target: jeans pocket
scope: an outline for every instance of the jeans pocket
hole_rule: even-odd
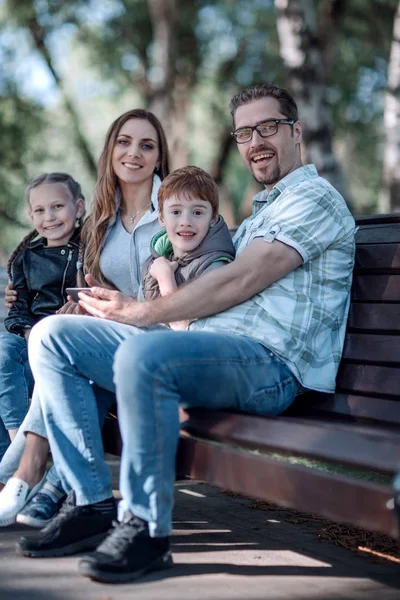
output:
[[[266,416],[274,416],[280,414],[286,410],[292,403],[298,390],[298,384],[294,376],[290,375],[276,384],[258,390],[251,395],[247,400],[241,403],[241,410],[248,413]]]

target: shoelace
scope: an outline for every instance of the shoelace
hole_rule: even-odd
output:
[[[112,532],[97,549],[100,552],[111,555],[118,554],[124,550],[142,531],[146,531],[143,524],[140,520],[133,517],[127,523],[114,521],[112,522],[113,530]]]
[[[81,508],[76,506],[73,499],[69,497],[67,497],[60,510],[54,517],[46,527],[45,529],[52,528],[59,525],[63,521],[70,515],[70,513]]]

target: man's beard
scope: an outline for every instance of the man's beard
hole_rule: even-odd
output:
[[[251,172],[255,180],[259,183],[265,186],[268,185],[272,185],[277,183],[281,178],[281,170],[279,164],[277,165],[269,176],[260,174],[258,177],[255,174],[252,163],[250,163],[250,166]]]

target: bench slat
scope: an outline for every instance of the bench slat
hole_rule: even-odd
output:
[[[358,394],[379,397],[388,397],[393,396],[394,400],[399,398],[399,376],[398,369],[389,367],[381,366],[354,364],[341,362],[337,378],[337,391],[342,392],[352,392]]]
[[[384,426],[390,426],[399,430],[400,422],[400,405],[399,401],[372,397],[360,395],[338,393],[332,394],[324,394],[317,392],[310,392],[303,396],[299,396],[290,410],[288,414],[318,416],[318,415],[357,420],[366,420],[373,421]]]
[[[353,303],[350,308],[348,324],[349,330],[362,330],[393,333],[400,332],[400,304],[362,303]]]
[[[355,268],[357,271],[361,269],[374,270],[387,270],[400,269],[400,244],[396,243],[391,244],[374,244],[358,245],[356,251],[355,264]]]
[[[302,511],[315,513],[332,520],[352,523],[364,528],[395,536],[396,528],[393,512],[386,508],[392,496],[390,488],[360,479],[351,479],[341,476],[314,470],[284,462],[279,462],[268,457],[249,454],[230,447],[222,446],[188,438],[181,438],[178,451],[177,470],[179,477],[185,476],[205,481],[221,488]]]
[[[355,274],[353,279],[352,294],[352,302],[400,302],[400,275],[373,275],[359,275]]]
[[[400,242],[400,228],[398,222],[382,224],[360,224],[358,221],[359,229],[356,234],[356,240],[357,244],[383,244]]]
[[[356,425],[340,424],[336,422],[316,423],[312,422],[308,424],[283,417],[269,418],[218,411],[197,409],[188,411],[189,419],[183,425],[183,430],[196,437],[267,452],[271,451],[309,457],[318,460],[337,462],[354,467],[391,474],[395,472],[400,462],[400,434],[388,431],[379,433],[374,429],[363,426],[358,429]]]
[[[400,336],[395,335],[356,333],[348,333],[346,336],[342,359],[347,360],[358,361],[367,364],[371,364],[393,366],[400,365]],[[396,380],[400,391],[400,372],[393,371],[392,375]]]

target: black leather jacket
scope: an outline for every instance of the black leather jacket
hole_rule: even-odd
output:
[[[44,317],[54,313],[67,301],[65,291],[66,287],[74,287],[76,283],[77,266],[79,243],[79,231],[77,231],[70,240],[67,245],[55,247],[47,247],[45,238],[41,238],[33,242],[17,256],[12,266],[12,280],[15,289],[18,293],[18,297],[4,322],[6,329],[13,333],[20,334],[24,328],[30,328]]]

